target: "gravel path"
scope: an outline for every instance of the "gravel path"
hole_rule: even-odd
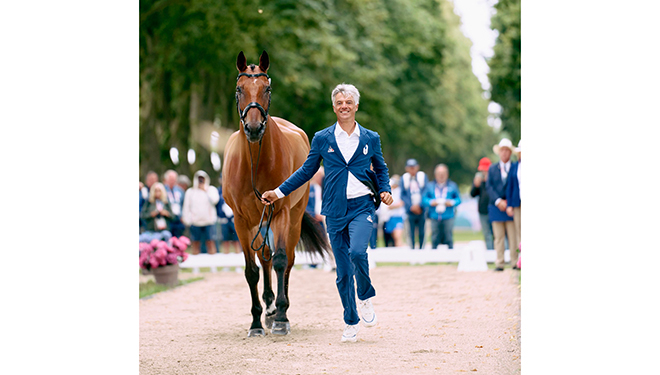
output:
[[[343,326],[341,305],[335,285],[335,274],[317,269],[292,271],[290,283],[291,306],[288,311],[292,332],[287,336],[246,337],[251,320],[249,290],[243,275],[234,272],[204,273],[205,279],[154,296],[140,301],[140,374],[387,374],[453,374],[459,372],[490,374],[520,374],[520,292],[517,272],[507,268],[504,272],[458,272],[453,265],[380,267],[370,271],[377,294],[373,302],[380,324],[373,328],[361,327],[357,343],[340,343]]]

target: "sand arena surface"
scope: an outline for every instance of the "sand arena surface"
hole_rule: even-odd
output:
[[[381,266],[370,271],[377,294],[372,301],[379,320],[378,326],[370,328],[361,327],[357,343],[340,343],[343,328],[342,309],[335,283],[335,274],[318,269],[293,270],[290,279],[290,306],[288,313],[292,332],[286,336],[274,336],[268,331],[266,337],[246,338],[251,321],[249,289],[243,274],[233,272],[205,273],[205,279],[154,296],[140,301],[140,374],[406,374],[454,374],[458,372],[489,374],[520,374],[520,291],[517,272],[508,268],[503,272],[457,272],[453,265]]]

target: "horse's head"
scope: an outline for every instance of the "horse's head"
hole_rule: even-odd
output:
[[[266,129],[270,104],[271,94],[270,78],[266,75],[269,65],[269,57],[265,50],[261,55],[258,66],[246,64],[246,58],[241,50],[237,58],[237,68],[239,72],[236,88],[236,97],[237,107],[243,128],[249,142],[257,142],[261,140]]]

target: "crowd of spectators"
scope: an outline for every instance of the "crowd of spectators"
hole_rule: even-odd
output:
[[[186,175],[179,175],[172,169],[163,174],[163,183],[159,182],[159,175],[152,171],[147,173],[144,183],[140,182],[140,242],[149,242],[154,239],[167,239],[184,235],[192,238],[192,254],[206,253],[213,254],[220,250],[226,254],[231,252],[240,253],[241,249],[235,230],[232,210],[222,199],[222,175],[218,181],[218,187],[212,187],[210,177],[202,170],[195,172],[192,183]],[[427,224],[431,231],[431,250],[445,244],[450,249],[454,248],[453,237],[457,207],[461,204],[460,192],[456,183],[449,178],[450,172],[447,165],[440,163],[434,168],[432,181],[421,170],[417,161],[412,158],[406,161],[405,172],[402,176],[395,174],[390,179],[393,201],[390,206],[380,204],[373,222],[372,236],[369,245],[372,249],[377,247],[379,232],[386,247],[409,247],[413,249],[423,249]],[[510,264],[517,270],[518,253],[521,240],[521,145],[514,147],[509,139],[504,138],[492,148],[498,159],[494,164],[488,156],[479,160],[469,195],[478,199],[478,212],[486,248],[496,251],[495,271],[502,271],[505,264],[504,251],[508,247],[510,251]],[[310,182],[310,191],[307,212],[317,220],[319,226],[325,229],[324,218],[320,213],[324,174],[322,166]],[[518,160],[512,163],[511,157],[515,152]]]
[[[185,235],[191,238],[192,254],[206,253],[215,254],[222,245],[223,252],[228,253],[233,245],[235,253],[241,252],[235,231],[232,211],[222,198],[221,178],[217,187],[212,186],[210,178],[206,172],[200,170],[195,173],[192,182],[186,175],[179,175],[175,170],[168,170],[163,175],[164,184],[159,182],[159,175],[151,170],[145,177],[145,183],[140,182],[140,234],[139,238],[140,242],[149,242],[155,239],[168,240],[171,236],[178,237]]]

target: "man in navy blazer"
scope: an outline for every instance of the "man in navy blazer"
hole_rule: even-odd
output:
[[[354,120],[358,109],[360,93],[353,85],[340,84],[332,92],[333,111],[337,114],[337,122],[331,126],[316,133],[313,138],[310,152],[304,164],[276,189],[264,192],[261,200],[268,205],[296,190],[313,177],[323,159],[325,174],[321,214],[326,216],[326,224],[335,259],[337,276],[336,283],[344,310],[344,321],[346,325],[341,341],[356,342],[360,319],[366,327],[374,327],[377,323],[376,315],[370,299],[375,296],[375,290],[370,281],[367,248],[372,230],[372,224],[375,217],[375,209],[371,189],[361,181],[371,181],[369,176],[371,165],[376,176],[378,193],[382,202],[388,205],[392,203],[388,169],[383,157],[378,133],[364,128]],[[357,314],[355,294],[356,283],[361,317]]]
[[[512,164],[510,172],[507,178],[506,191],[506,195],[507,207],[506,211],[508,216],[513,217],[514,224],[516,231],[518,243],[519,245],[521,242],[521,208],[520,185],[521,159],[521,141],[519,141],[518,147],[514,150],[517,154],[518,162]]]
[[[503,138],[498,145],[493,146],[494,152],[500,156],[499,162],[493,164],[489,167],[486,185],[490,200],[488,208],[489,216],[492,224],[494,239],[494,245],[496,252],[496,271],[503,271],[504,264],[505,240],[505,235],[508,239],[510,254],[510,261],[514,269],[517,269],[518,249],[518,239],[512,217],[508,216],[506,212],[507,204],[506,192],[508,177],[511,172],[511,163],[510,159],[513,149],[511,141],[507,138]]]

